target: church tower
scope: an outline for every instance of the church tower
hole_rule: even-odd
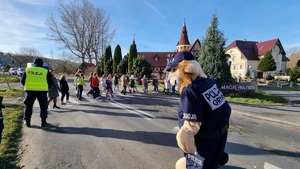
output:
[[[188,38],[186,26],[185,20],[184,18],[184,23],[182,28],[181,37],[180,35],[180,40],[177,45],[177,52],[184,51],[189,51],[190,43]]]

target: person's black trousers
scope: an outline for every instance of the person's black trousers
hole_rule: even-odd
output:
[[[92,88],[94,92],[93,93],[93,97],[94,99],[100,96],[100,92],[99,87],[94,87]]]
[[[77,88],[78,88],[77,91],[77,98],[80,99],[82,98],[83,86],[84,85],[78,85]]]
[[[61,97],[61,102],[63,102],[65,95],[66,97],[67,102],[69,99],[69,92],[61,92],[62,96]]]
[[[30,121],[32,114],[33,105],[36,99],[38,100],[40,108],[40,116],[42,120],[46,120],[48,114],[47,109],[48,104],[47,99],[47,91],[26,91],[26,93],[25,98],[23,102],[25,105],[25,113],[24,120],[26,120]]]

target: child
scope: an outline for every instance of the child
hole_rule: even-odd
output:
[[[145,92],[149,92],[148,89],[148,81],[146,75],[144,75],[143,80],[143,87],[144,85],[143,91]]]
[[[102,89],[101,93],[100,91],[100,97],[104,91],[106,94],[106,82],[107,76],[105,73],[103,76],[102,74],[100,85],[101,83]]]
[[[91,84],[93,91],[94,89],[93,96],[94,99],[100,96],[99,83],[99,81],[98,76],[96,72],[94,72],[93,75],[93,77],[91,81]]]
[[[168,80],[167,77],[164,81],[164,88],[165,88],[164,92],[165,94],[169,94],[170,93],[170,89],[171,85]]]
[[[66,82],[66,77],[64,74],[60,76],[60,90],[62,95],[61,96],[61,105],[64,105],[69,102],[69,88],[67,80]],[[66,102],[63,102],[65,95],[66,97]]]
[[[106,99],[108,99],[108,95],[110,95],[112,99],[113,97],[114,99],[114,96],[112,92],[112,86],[111,75],[109,74],[107,78],[105,83],[106,85],[105,84],[106,88],[105,86],[106,92]]]
[[[87,94],[88,97],[89,95],[94,93],[94,91],[92,85],[92,78],[94,77],[94,73],[92,72],[91,72],[89,77],[89,81],[90,89]]]
[[[78,100],[82,100],[82,98],[83,86],[87,86],[86,85],[84,82],[84,75],[85,74],[81,73],[79,79],[78,77],[76,81],[77,87],[77,96]]]
[[[130,84],[130,88],[129,92],[131,93],[131,92],[135,93],[137,90],[136,86],[135,85],[135,80],[134,75],[131,75],[129,83]]]

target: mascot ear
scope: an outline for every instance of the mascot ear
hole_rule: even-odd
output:
[[[195,74],[196,77],[199,76],[203,78],[207,78],[207,75],[205,75],[201,67],[197,61],[193,60],[189,61],[190,63],[189,65],[188,63],[184,69],[185,72],[188,73]]]

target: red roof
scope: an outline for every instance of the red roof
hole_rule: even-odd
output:
[[[148,63],[150,63],[152,67],[163,67],[167,65],[167,61],[168,55],[175,55],[176,52],[138,52],[139,57],[140,56],[144,56]],[[159,58],[158,59],[158,61],[155,61],[155,57]]]
[[[274,45],[278,45],[280,49],[283,56],[281,61],[285,61],[290,60],[285,56],[286,54],[281,44],[279,39],[277,38],[278,39],[274,39],[262,42],[251,41],[241,40],[236,40],[229,45],[226,49],[226,51],[230,50],[232,48],[237,47],[245,57],[249,60],[259,60],[259,58],[258,57],[266,54],[268,52],[266,51],[271,51],[274,46]]]

